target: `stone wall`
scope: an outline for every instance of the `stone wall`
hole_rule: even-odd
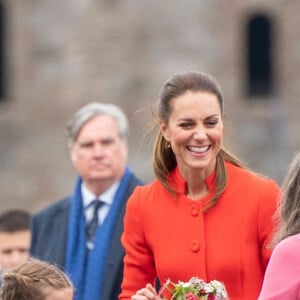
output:
[[[228,136],[227,145],[254,169],[274,178],[280,183],[289,162],[300,146],[300,137],[297,131],[299,124],[299,101],[300,87],[298,80],[300,59],[299,20],[298,16],[300,1],[253,0],[249,1],[235,0],[230,2],[218,0],[202,1],[194,0],[184,1],[174,0],[154,1],[132,0],[68,0],[62,1],[30,0],[3,0],[7,25],[6,45],[9,86],[9,96],[0,103],[0,175],[2,208],[17,207],[27,207],[34,211],[72,191],[75,174],[70,163],[66,146],[65,127],[67,121],[78,108],[90,101],[114,102],[122,107],[128,115],[131,127],[129,164],[136,173],[146,181],[150,181],[153,177],[151,166],[151,137],[144,135],[151,118],[151,109],[157,98],[160,87],[165,80],[175,72],[194,69],[201,70],[215,75],[223,88],[225,99],[225,110],[229,120],[227,131]],[[275,34],[275,44],[273,56],[276,94],[268,98],[249,101],[245,96],[245,59],[247,51],[245,41],[245,26],[250,15],[262,12],[269,15],[274,24]]]

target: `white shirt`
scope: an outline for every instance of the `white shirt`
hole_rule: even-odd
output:
[[[99,224],[103,223],[108,213],[113,201],[116,192],[119,186],[120,182],[121,181],[119,181],[115,183],[108,189],[102,194],[98,197],[97,197],[92,193],[88,190],[88,189],[84,182],[81,187],[81,190],[83,202],[84,212],[86,223],[86,224],[91,221],[93,214],[93,205],[90,205],[93,200],[98,199],[105,203],[99,208],[98,212],[98,216]],[[89,250],[93,249],[94,245],[90,242],[88,240],[86,245]]]
[[[121,181],[119,181],[115,183],[108,189],[102,194],[98,197],[97,197],[92,193],[88,190],[88,189],[84,182],[81,187],[81,191],[82,195],[83,203],[85,218],[87,223],[92,219],[93,211],[93,206],[90,205],[93,200],[98,199],[105,203],[105,204],[101,206],[98,212],[98,216],[99,224],[103,223],[108,213],[113,201],[116,192],[119,186],[120,182]]]

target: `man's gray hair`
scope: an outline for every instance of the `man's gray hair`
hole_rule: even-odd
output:
[[[128,120],[124,112],[117,106],[113,104],[109,104],[97,102],[92,102],[83,107],[78,111],[75,114],[70,120],[67,125],[68,141],[69,145],[71,145],[76,141],[80,131],[83,125],[88,121],[96,116],[101,115],[107,115],[113,117],[116,121],[118,125],[120,137],[125,140],[128,139],[129,129]]]

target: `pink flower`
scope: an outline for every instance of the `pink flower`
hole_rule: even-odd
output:
[[[193,293],[192,292],[188,292],[185,296],[185,300],[197,300],[197,296],[193,295]]]

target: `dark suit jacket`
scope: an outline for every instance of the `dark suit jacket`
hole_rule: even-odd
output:
[[[32,231],[31,255],[42,260],[58,265],[62,269],[64,269],[66,248],[68,220],[71,201],[71,197],[68,197],[57,202],[38,213],[32,217],[31,227]],[[123,221],[127,200],[136,186],[143,183],[136,177],[132,175],[124,194],[124,199],[122,206],[116,219],[116,225],[111,238],[110,248],[106,265],[104,280],[101,296],[101,300],[116,300],[121,290],[121,285],[123,274],[123,262],[124,250],[121,245],[120,238],[123,231]]]

